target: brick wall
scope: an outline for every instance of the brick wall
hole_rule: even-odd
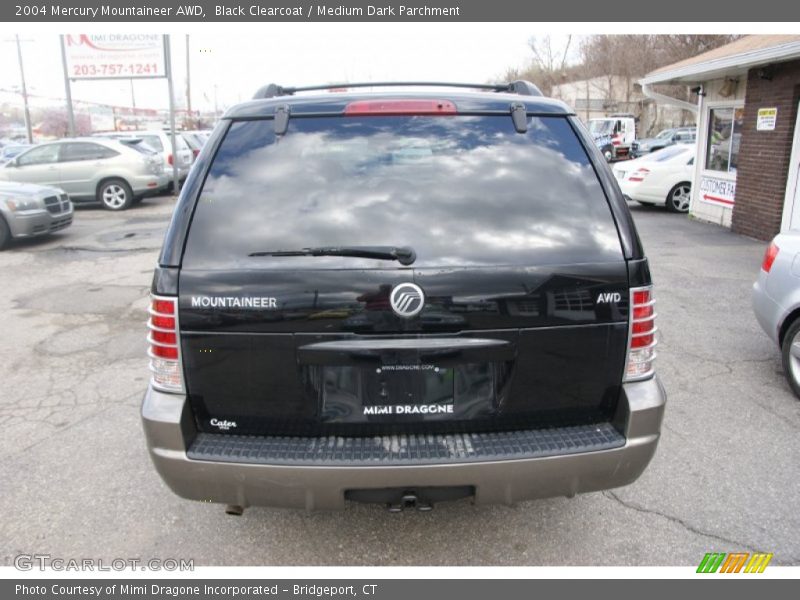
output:
[[[735,202],[732,218],[732,231],[767,241],[779,232],[798,103],[800,99],[800,60],[772,65],[768,70],[772,79],[764,79],[759,74],[759,69],[751,69],[748,74],[743,126],[738,165]],[[778,107],[776,129],[772,131],[756,131],[758,108]]]

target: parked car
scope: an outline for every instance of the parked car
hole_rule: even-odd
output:
[[[800,399],[800,258],[800,231],[792,230],[777,235],[767,247],[757,279],[753,286],[752,299],[755,316],[762,328],[781,351],[784,375],[794,394]]]
[[[0,181],[0,249],[4,248],[12,238],[30,238],[59,231],[71,225],[73,218],[73,207],[68,195],[59,188],[31,184]]]
[[[435,501],[468,497],[479,503],[511,503],[535,497],[566,496],[630,484],[642,473],[656,449],[666,397],[654,371],[656,335],[653,287],[647,261],[626,203],[585,127],[562,101],[544,98],[532,83],[518,83],[474,86],[493,93],[441,86],[435,90],[361,92],[361,86],[335,94],[266,86],[251,101],[229,109],[183,188],[166,235],[153,280],[148,342],[152,376],[140,410],[154,468],[174,492],[186,498],[226,504],[233,515],[250,505],[277,505],[311,510],[343,508],[346,500],[385,503],[393,510],[430,508]]]
[[[183,183],[186,179],[194,159],[194,153],[180,134],[176,134],[175,138],[177,159],[173,156],[172,149],[171,135],[169,131],[155,130],[120,132],[111,132],[95,134],[97,136],[120,140],[141,140],[148,146],[162,157],[165,171],[170,179],[168,186],[171,190],[172,180],[173,163],[177,164],[179,182]]]
[[[34,147],[30,144],[10,144],[3,146],[0,150],[0,162],[4,163],[13,158],[17,156],[29,148]]]
[[[634,159],[669,146],[680,143],[685,144],[693,144],[696,140],[696,127],[682,127],[662,130],[653,138],[647,138],[636,140],[632,143],[631,150],[631,154]]]
[[[181,131],[180,134],[193,153],[193,157],[196,158],[199,154],[209,137],[204,132],[198,131]]]
[[[67,138],[55,142],[40,144],[24,152],[7,163],[0,170],[0,180],[33,183],[56,186],[64,190],[75,203],[99,203],[109,210],[124,210],[143,197],[165,191],[168,181],[159,156],[148,149],[131,147],[115,140],[96,138]]]
[[[691,197],[691,185],[696,147],[689,145],[674,145],[643,157],[614,165],[613,172],[626,198],[647,205],[663,205],[671,212],[687,213],[689,209]]]

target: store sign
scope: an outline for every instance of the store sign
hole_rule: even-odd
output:
[[[756,129],[759,131],[771,131],[775,129],[777,116],[777,110],[776,106],[771,108],[759,108],[757,112],[757,124]]]
[[[701,176],[699,188],[701,201],[719,206],[732,207],[734,203],[736,185],[735,180],[724,179],[705,176]]]
[[[67,64],[68,76],[71,79],[149,78],[166,76],[164,36],[160,34],[112,33],[114,34],[68,34],[64,36],[64,46]]]

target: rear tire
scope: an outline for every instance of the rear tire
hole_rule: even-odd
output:
[[[133,201],[133,193],[129,185],[123,179],[110,179],[103,182],[98,186],[97,195],[97,199],[106,209],[114,211],[124,210],[130,207]]]
[[[676,213],[688,213],[690,205],[691,195],[691,186],[690,182],[681,182],[674,186],[670,191],[666,199],[666,207],[668,211]]]
[[[800,319],[796,319],[789,328],[784,337],[782,347],[782,358],[784,374],[792,390],[796,397],[800,398]]]
[[[6,247],[12,236],[9,228],[7,224],[2,216],[0,216],[0,250]]]

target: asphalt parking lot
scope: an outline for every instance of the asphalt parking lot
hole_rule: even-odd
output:
[[[226,516],[221,506],[189,502],[173,496],[153,470],[146,452],[137,410],[148,378],[144,320],[151,274],[174,201],[167,196],[149,199],[124,214],[81,208],[72,228],[48,239],[15,244],[0,254],[2,333],[0,337],[0,481],[0,564],[12,564],[16,554],[44,553],[63,558],[190,558],[200,565],[696,565],[707,551],[762,551],[774,553],[773,564],[800,564],[800,476],[800,406],[782,377],[779,353],[757,325],[750,307],[750,289],[766,245],[656,208],[632,207],[656,280],[661,341],[658,370],[670,396],[658,453],[640,480],[628,487],[603,493],[523,503],[513,507],[476,507],[465,501],[441,505],[429,513],[390,514],[378,506],[351,505],[343,513],[308,513],[251,507],[240,517]]]

